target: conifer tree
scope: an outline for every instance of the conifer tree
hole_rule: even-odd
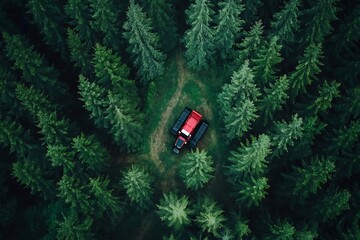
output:
[[[267,192],[266,192],[269,187],[268,183],[268,179],[265,177],[259,177],[255,178],[253,177],[249,177],[244,180],[245,181],[240,181],[235,185],[236,191],[235,195],[238,202],[247,206],[248,207],[254,206],[258,206],[260,203],[262,199],[264,199],[267,194]]]
[[[286,2],[284,8],[282,9],[274,15],[274,19],[271,23],[271,36],[277,36],[279,40],[280,43],[288,43],[293,41],[295,37],[295,33],[298,29],[299,27],[299,23],[298,18],[300,14],[300,8],[301,0],[288,0],[290,1]]]
[[[168,193],[164,193],[162,198],[157,206],[158,209],[157,212],[161,219],[168,227],[172,227],[176,230],[179,230],[190,223],[189,213],[190,215],[191,211],[188,206],[189,202],[187,196],[182,196],[180,197],[174,193],[170,192]]]
[[[34,47],[24,40],[22,36],[18,35],[10,35],[4,32],[3,34],[3,38],[6,44],[5,49],[6,54],[14,63],[14,68],[20,70],[25,81],[33,84],[35,88],[43,91],[49,94],[50,97],[55,98],[59,98],[64,96],[65,90],[64,86],[57,81],[59,73],[55,68],[48,66],[42,56],[34,50]]]
[[[324,197],[318,201],[318,203],[314,205],[314,216],[322,222],[326,222],[335,218],[341,214],[344,211],[349,209],[349,201],[351,197],[351,195],[349,191],[345,189],[345,190],[328,191]]]
[[[241,19],[240,15],[244,10],[244,4],[235,0],[224,0],[218,4],[220,9],[216,20],[215,37],[216,40],[215,45],[217,49],[220,53],[220,56],[224,59],[229,58],[233,58],[235,54],[234,50],[234,46],[240,34],[239,33],[241,30],[244,23],[244,20]]]
[[[324,112],[328,110],[331,106],[333,99],[337,97],[340,97],[340,90],[339,92],[340,83],[338,83],[334,81],[330,83],[329,84],[326,80],[323,85],[318,89],[319,95],[315,100],[307,109],[315,114],[319,112]]]
[[[220,233],[220,231],[224,226],[223,222],[225,221],[224,212],[218,205],[215,201],[207,197],[203,198],[198,204],[199,206],[197,210],[198,212],[195,220],[199,226],[202,230],[204,232],[210,233],[216,237],[219,237]]]
[[[102,178],[99,177],[95,178],[90,178],[90,184],[89,182],[90,191],[93,195],[95,197],[97,209],[100,214],[104,212],[108,212],[111,213],[112,217],[116,217],[116,216],[121,210],[121,206],[118,197],[114,196],[113,191],[112,189],[109,189],[109,186],[110,180],[106,178]]]
[[[72,146],[75,151],[78,155],[79,160],[86,166],[86,169],[89,169],[96,173],[101,172],[108,164],[108,155],[105,149],[101,145],[99,141],[95,137],[95,135],[86,136],[86,135],[82,133],[76,137],[72,139]]]
[[[276,72],[278,71],[275,66],[279,64],[283,60],[280,55],[280,51],[282,46],[278,44],[278,37],[273,37],[267,45],[261,46],[256,57],[253,61],[254,65],[253,69],[255,74],[255,78],[256,82],[263,86],[267,83],[274,82]]]
[[[346,91],[346,95],[341,99],[342,101],[336,108],[340,110],[343,114],[342,118],[343,120],[350,117],[354,118],[354,119],[360,116],[360,87],[356,87]],[[346,113],[342,111],[343,109],[347,109]]]
[[[59,192],[58,196],[62,199],[63,199],[65,203],[69,204],[73,210],[77,212],[81,212],[87,215],[91,214],[93,211],[93,207],[90,198],[90,196],[84,185],[81,184],[78,179],[74,178],[75,177],[64,174],[58,184],[58,190]]]
[[[190,27],[184,34],[184,41],[186,49],[185,55],[187,60],[187,65],[192,69],[196,71],[200,71],[206,69],[211,63],[214,50],[215,33],[211,25],[213,21],[213,11],[210,4],[208,0],[197,0],[191,4],[186,12],[187,17],[187,21]]]
[[[244,64],[244,62],[248,59],[252,64],[252,59],[256,58],[258,50],[258,49],[261,45],[263,40],[263,25],[261,20],[259,20],[251,27],[250,31],[245,33],[245,36],[243,40],[239,45],[240,51],[238,58],[236,60],[236,65],[240,66]]]
[[[13,163],[12,175],[15,177],[20,184],[24,185],[30,189],[32,194],[38,194],[43,197],[44,200],[47,200],[55,196],[55,186],[52,180],[48,180],[44,169],[40,168],[38,164],[32,160],[27,158],[22,160],[19,160]]]
[[[62,11],[60,6],[53,1],[45,0],[29,0],[27,5],[31,14],[33,15],[34,22],[36,23],[44,36],[45,42],[51,46],[61,53],[64,58],[67,56],[66,41],[65,43],[66,36],[66,32],[64,27],[65,23],[65,17]]]
[[[251,232],[251,231],[249,227],[248,220],[242,218],[238,216],[235,216],[235,217],[233,225],[233,229],[232,227],[235,237],[237,237],[237,239],[241,240],[247,237]]]
[[[256,15],[257,11],[263,3],[259,0],[244,0],[245,10],[243,13],[244,17],[243,17],[246,23],[250,23],[254,22],[257,18],[258,17]]]
[[[68,120],[64,119],[59,119],[56,112],[39,112],[37,116],[38,116],[38,122],[37,126],[40,128],[40,132],[43,136],[43,140],[47,145],[58,144],[65,144],[68,142],[69,124]]]
[[[146,172],[136,165],[132,165],[129,169],[123,172],[123,176],[121,182],[131,202],[140,206],[141,207],[146,207],[150,202],[151,196],[153,191],[151,187],[153,180],[151,176]]]
[[[57,221],[57,227],[56,231],[57,235],[56,234],[57,239],[61,240],[78,239],[93,239],[93,234],[91,231],[91,227],[93,222],[94,221],[87,217],[83,220],[79,219],[79,215],[74,211],[69,211],[69,213],[65,215],[63,213],[62,219]]]
[[[339,151],[344,151],[352,149],[352,148],[356,141],[358,141],[360,134],[360,121],[358,120],[356,121],[351,121],[349,125],[350,126],[345,126],[339,129],[335,129],[334,133],[329,146],[328,149],[336,153]]]
[[[338,10],[336,6],[339,0],[320,0],[311,2],[312,4],[311,8],[305,11],[304,14],[305,26],[305,30],[303,34],[303,39],[309,43],[322,43],[324,39],[333,29],[331,25],[332,21],[337,19],[336,14]]]
[[[293,240],[295,235],[296,231],[295,227],[287,221],[282,221],[284,222],[279,222],[278,224],[270,225],[270,229],[271,235],[266,237],[265,239],[268,240]]]
[[[94,37],[94,33],[91,27],[91,19],[90,6],[89,1],[73,0],[68,0],[65,6],[65,10],[66,14],[70,17],[71,21],[70,22],[73,28],[72,32],[77,33],[76,37],[79,41],[80,42],[86,42],[86,47],[89,47],[93,45]],[[68,34],[69,36],[69,31]]]
[[[0,61],[0,79],[2,79],[0,82],[0,108],[3,110],[7,111],[11,114],[16,116],[17,117],[21,115],[22,114],[22,110],[20,106],[20,102],[18,100],[15,95],[14,89],[16,85],[17,80],[18,81],[16,76],[7,68],[5,66],[1,66],[2,63]]]
[[[243,133],[247,131],[250,127],[251,123],[259,116],[255,115],[257,110],[254,104],[254,100],[255,102],[260,93],[254,82],[254,77],[250,68],[249,67],[249,62],[245,61],[240,70],[235,72],[234,73],[229,84],[225,84],[222,89],[222,92],[218,96],[218,102],[221,108],[221,113],[224,119],[226,132],[229,140],[235,137],[241,137]]]
[[[292,96],[294,99],[300,90],[306,92],[305,87],[310,84],[317,79],[316,75],[321,72],[320,66],[324,65],[320,61],[322,57],[322,48],[321,44],[310,44],[305,50],[304,54],[299,60],[298,64],[295,71],[290,75],[290,88],[292,92]]]
[[[271,152],[270,145],[271,147],[270,139],[267,135],[263,134],[256,138],[251,136],[251,142],[246,140],[246,143],[241,145],[236,151],[231,151],[231,156],[230,154],[229,160],[231,164],[228,169],[228,173],[231,180],[233,177],[237,178],[240,176],[248,176],[246,175],[256,176],[264,172],[266,166],[268,162],[266,158]]]
[[[284,151],[288,152],[288,146],[293,146],[294,144],[294,140],[295,140],[301,137],[303,133],[303,122],[302,118],[299,118],[296,113],[292,118],[291,122],[287,123],[283,121],[281,122],[276,122],[275,125],[274,130],[271,137],[272,143],[274,147],[273,152],[273,156],[277,156],[281,155]]]
[[[82,73],[84,74],[88,74],[91,72],[90,51],[90,46],[87,46],[89,45],[83,43],[82,39],[80,38],[80,34],[73,29],[69,28],[67,30],[67,42],[70,53],[70,58],[73,63],[74,61],[75,66],[80,68]]]
[[[334,161],[330,158],[319,157],[315,156],[309,163],[302,161],[302,167],[293,167],[293,172],[285,176],[286,182],[290,185],[292,190],[292,194],[298,198],[303,199],[307,198],[310,194],[314,194],[327,182],[332,178],[332,175],[335,171],[335,166]]]
[[[132,56],[133,57],[135,66],[138,68],[138,75],[144,83],[154,79],[162,74],[164,70],[164,54],[158,50],[158,35],[153,32],[151,24],[151,20],[146,16],[142,8],[132,0],[127,11],[127,18],[125,22],[123,28],[126,30],[123,34],[124,38],[128,41],[129,46],[127,49]]]
[[[145,0],[144,3],[146,11],[152,22],[154,29],[159,35],[161,45],[164,52],[168,52],[174,48],[177,45],[178,41],[177,27],[174,19],[175,13],[173,4],[171,1],[161,0]]]
[[[60,144],[56,145],[48,145],[47,147],[47,151],[46,156],[50,159],[52,166],[57,167],[63,167],[65,173],[69,174],[74,170],[75,164],[75,157],[73,152],[65,146]]]
[[[120,49],[120,35],[119,31],[117,10],[116,5],[110,0],[88,0],[90,4],[91,18],[92,21],[90,22],[91,26],[94,30],[103,34],[103,44],[109,48],[112,48],[118,50]]]
[[[187,188],[194,190],[198,190],[198,189],[203,187],[213,176],[214,170],[213,165],[213,161],[211,156],[209,156],[205,150],[199,151],[198,147],[195,152],[188,153],[183,160],[180,165],[180,175]]]
[[[276,80],[275,83],[270,83],[269,87],[264,89],[264,94],[262,99],[260,99],[259,104],[259,108],[261,112],[264,117],[264,126],[268,121],[273,119],[273,115],[277,110],[281,110],[282,107],[285,103],[288,98],[288,96],[287,91],[289,87],[289,81],[286,75],[283,75]]]

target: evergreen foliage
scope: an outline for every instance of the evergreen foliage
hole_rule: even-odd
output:
[[[150,203],[151,197],[153,191],[151,185],[153,181],[152,177],[138,166],[132,165],[129,169],[124,172],[121,182],[131,202],[140,206],[141,207],[146,207]]]
[[[199,71],[207,69],[213,60],[212,56],[214,51],[215,32],[211,25],[213,21],[213,11],[210,4],[208,0],[197,0],[191,4],[189,8],[186,12],[187,18],[187,22],[191,27],[185,32],[184,37],[184,41],[186,49],[185,55],[186,57],[188,66],[195,71]]]
[[[125,32],[122,34],[129,44],[127,50],[133,57],[135,66],[138,68],[138,75],[144,83],[148,82],[162,75],[164,70],[164,61],[165,57],[163,53],[158,49],[158,44],[159,38],[157,34],[153,32],[151,21],[146,15],[141,7],[132,0],[127,11],[127,17],[126,21],[123,26]]]
[[[189,202],[187,196],[182,196],[180,197],[172,192],[164,193],[157,208],[158,208],[157,212],[161,219],[168,227],[172,227],[176,230],[179,230],[190,223],[189,215],[191,211],[188,207]]]
[[[257,19],[257,12],[260,7],[263,3],[259,0],[244,0],[245,10],[243,14],[244,18],[247,23],[251,23],[255,20]]]
[[[75,157],[73,152],[63,145],[58,144],[60,145],[51,145],[47,146],[47,151],[46,156],[50,159],[52,166],[57,167],[63,167],[65,173],[70,173],[74,170],[75,166]]]
[[[75,211],[70,211],[70,213],[66,215],[63,215],[63,216],[62,220],[57,221],[57,236],[56,234],[57,239],[61,240],[76,239],[93,239],[93,233],[91,233],[91,229],[90,229],[93,222],[90,218],[85,218],[82,222],[78,215]]]
[[[340,90],[339,92],[340,83],[338,83],[334,81],[329,84],[326,80],[323,85],[319,88],[318,93],[319,91],[319,95],[311,105],[309,105],[308,109],[315,114],[319,112],[323,112],[328,110],[331,106],[333,99],[340,96]]]
[[[268,192],[266,192],[269,187],[268,183],[268,179],[265,177],[261,177],[253,178],[255,177],[251,177],[247,178],[243,181],[239,181],[236,186],[238,189],[236,195],[236,200],[240,203],[238,204],[243,204],[248,207],[254,206],[258,206],[262,200],[266,197],[267,193]]]
[[[282,222],[281,222],[278,224],[270,225],[270,230],[271,234],[270,236],[265,238],[265,239],[270,240],[293,240],[296,231],[295,227],[288,222],[286,221]]]
[[[10,148],[10,153],[16,152],[15,153],[21,158],[25,158],[31,146],[25,142],[24,135],[24,130],[22,126],[15,122],[10,120],[11,119],[4,118],[6,119],[0,119],[0,143],[6,147]]]
[[[213,176],[214,170],[212,157],[208,155],[208,153],[204,150],[200,151],[197,147],[196,151],[192,151],[191,153],[188,153],[181,163],[180,168],[180,175],[187,188],[194,190],[198,190],[198,189],[203,187]]]

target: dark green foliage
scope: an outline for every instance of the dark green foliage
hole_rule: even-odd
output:
[[[278,37],[273,37],[270,42],[259,49],[257,56],[253,61],[254,65],[253,70],[254,68],[256,82],[263,86],[269,82],[274,82],[276,73],[278,70],[274,67],[277,65],[283,60],[280,55],[280,51],[282,46],[278,44]]]
[[[94,30],[103,33],[103,44],[109,48],[120,49],[120,36],[118,24],[118,18],[116,6],[111,0],[89,0],[91,12],[92,21],[90,22],[91,26]]]
[[[349,201],[351,197],[350,191],[346,190],[338,190],[336,191],[328,191],[324,197],[314,206],[314,215],[318,217],[321,221],[325,222],[335,218],[341,214],[344,211],[349,209]]]
[[[275,111],[283,109],[282,108],[282,104],[283,106],[288,98],[288,96],[287,91],[289,87],[289,81],[285,74],[275,81],[275,83],[270,83],[270,84],[269,88],[265,88],[264,91],[265,92],[264,96],[259,102],[260,109],[264,117],[264,123],[265,125],[268,121],[273,119],[273,114],[274,116]]]
[[[217,49],[220,53],[220,55],[223,59],[228,58],[234,58],[236,53],[234,50],[234,46],[240,34],[244,21],[240,18],[240,14],[244,11],[244,5],[240,2],[236,0],[226,0],[218,3],[220,8],[219,13],[216,19],[215,39],[216,39],[215,45]]]
[[[248,177],[243,181],[239,181],[236,186],[238,189],[235,195],[236,199],[239,203],[239,204],[243,204],[248,207],[255,206],[259,206],[260,202],[264,199],[267,194],[267,190],[269,187],[268,183],[268,179],[265,177],[258,177],[256,178],[252,177]]]
[[[43,136],[43,140],[47,145],[58,144],[64,143],[68,141],[69,126],[69,122],[67,120],[58,118],[56,112],[47,113],[45,112],[39,112],[38,115],[38,123],[37,125],[40,129],[40,131]]]
[[[17,80],[16,76],[5,67],[4,66],[0,66],[0,80],[1,78],[0,85],[0,107],[1,109],[9,111],[9,113],[18,116],[21,114],[22,110],[19,102],[15,95],[14,90]]]
[[[34,85],[37,89],[45,91],[48,93],[50,97],[60,97],[64,92],[64,87],[59,84],[57,80],[59,73],[55,68],[47,66],[42,56],[34,50],[33,46],[31,46],[19,35],[10,35],[4,32],[3,37],[6,44],[5,50],[6,54],[14,63],[14,67],[22,72],[23,79],[27,82],[29,82]]]
[[[210,233],[216,237],[220,236],[220,231],[223,227],[224,226],[223,222],[225,221],[224,214],[224,212],[218,205],[215,201],[209,198],[205,197],[205,198],[201,200],[198,204],[199,205],[197,210],[196,217],[196,222],[202,230],[204,232]]]
[[[360,87],[357,87],[352,89],[347,90],[346,94],[343,99],[342,97],[343,102],[337,106],[340,111],[344,109],[347,109],[347,113],[346,111],[341,118],[345,119],[348,117],[358,118],[356,117],[360,116]]]
[[[176,230],[179,230],[189,224],[190,222],[189,214],[192,213],[188,207],[189,202],[187,196],[183,196],[179,197],[179,196],[171,192],[167,193],[164,193],[157,208],[158,208],[157,212],[161,219],[168,227],[172,227]]]
[[[188,153],[181,163],[180,168],[180,175],[187,188],[194,190],[198,190],[198,189],[203,187],[213,176],[214,170],[212,157],[208,155],[208,153],[204,150],[201,151],[197,148],[195,152]]]
[[[329,150],[337,152],[338,150],[343,151],[350,150],[354,144],[359,138],[360,132],[360,121],[353,121],[348,125],[350,126],[345,126],[339,129],[335,129],[335,131],[329,147],[328,148]]]
[[[47,152],[46,156],[50,159],[52,166],[57,167],[63,167],[64,171],[64,172],[69,174],[74,170],[75,164],[75,157],[73,152],[65,147],[64,145],[51,145],[47,146]]]
[[[269,240],[293,240],[296,230],[294,226],[287,221],[283,221],[285,222],[279,222],[278,224],[270,225],[270,232],[271,232],[270,236],[269,236],[264,239]]]
[[[288,43],[294,41],[295,36],[295,32],[298,30],[299,26],[298,18],[300,13],[300,9],[299,7],[301,3],[301,0],[288,0],[290,1],[286,2],[284,8],[280,11],[274,15],[274,19],[271,23],[272,30],[271,35],[276,36],[277,36],[280,42],[283,43]]]
[[[0,122],[0,143],[6,147],[10,148],[11,153],[15,152],[20,158],[25,158],[31,146],[26,143],[24,138],[25,134],[25,131],[22,126],[15,122],[10,120],[11,119],[2,119],[1,117]]]
[[[311,194],[315,193],[327,182],[331,179],[333,174],[335,171],[335,166],[334,162],[331,158],[315,157],[307,164],[304,160],[301,167],[293,167],[292,171],[289,175],[285,175],[286,185],[290,186],[292,194],[301,199],[307,198]]]
[[[273,156],[277,156],[281,155],[284,151],[288,151],[288,147],[294,145],[294,140],[295,140],[301,137],[303,133],[303,120],[296,115],[293,115],[292,118],[291,122],[287,123],[283,121],[281,122],[276,122],[275,125],[274,130],[271,136],[272,143],[274,147],[273,152]]]
[[[308,110],[312,112],[313,114],[317,114],[319,112],[324,112],[328,110],[331,106],[333,99],[340,96],[339,88],[341,84],[334,81],[329,84],[326,80],[324,84],[324,85],[320,87],[318,91],[319,95],[314,101],[310,106],[309,104]]]
[[[72,146],[74,150],[78,155],[79,160],[86,166],[86,169],[89,169],[96,173],[100,172],[108,165],[109,161],[108,162],[109,157],[105,149],[101,146],[100,142],[96,139],[94,135],[87,136],[83,134],[81,134],[73,139]]]
[[[64,58],[67,56],[67,50],[65,41],[66,37],[66,32],[64,27],[65,23],[65,17],[61,9],[61,6],[56,3],[57,2],[46,0],[29,0],[27,5],[35,23],[37,24],[44,37],[45,42],[51,46],[61,53]]]
[[[12,175],[16,178],[18,182],[30,189],[32,194],[38,194],[43,197],[43,199],[47,200],[50,198],[54,197],[55,193],[55,185],[52,180],[47,179],[46,174],[43,169],[38,166],[38,163],[33,161],[29,159],[25,159],[23,160],[19,160],[13,163]]]
[[[174,48],[177,45],[178,41],[177,27],[174,18],[175,14],[175,10],[172,2],[164,0],[145,0],[145,5],[146,11],[151,20],[155,31],[159,34],[159,38],[162,48],[164,52],[168,52]]]
[[[131,202],[142,207],[146,207],[150,203],[151,197],[153,191],[151,186],[153,179],[148,173],[143,170],[138,166],[132,165],[127,171],[123,172],[123,176],[121,182]]]
[[[60,240],[79,239],[93,239],[93,234],[91,231],[91,226],[93,222],[94,221],[89,218],[85,218],[84,220],[78,219],[80,218],[78,214],[74,211],[70,211],[67,215],[63,215],[61,220],[57,220],[57,230],[56,228],[57,233],[56,237]]]
[[[133,57],[135,66],[138,68],[138,75],[144,83],[154,79],[162,74],[164,70],[164,56],[162,52],[158,50],[158,35],[154,33],[151,25],[151,21],[145,14],[142,8],[132,0],[127,11],[127,19],[123,27],[126,31],[122,34],[128,43],[128,51]]]
[[[196,0],[193,4],[192,3],[186,12],[187,17],[187,21],[190,27],[184,34],[184,41],[186,49],[185,55],[187,60],[187,64],[192,70],[199,71],[207,69],[213,59],[212,56],[214,50],[215,32],[211,25],[213,21],[213,11],[210,4],[208,0]]]
[[[243,16],[244,20],[248,23],[250,23],[255,22],[253,21],[257,19],[256,13],[257,15],[257,11],[259,8],[263,3],[259,0],[244,0],[245,10],[243,14]]]
[[[236,151],[232,151],[229,160],[231,164],[228,168],[228,173],[231,180],[233,177],[237,178],[241,176],[245,176],[249,175],[256,176],[259,174],[263,173],[265,169],[268,162],[266,158],[271,152],[270,145],[271,147],[270,139],[268,136],[263,134],[258,137],[257,139],[253,137],[251,138],[251,142],[247,140],[246,144],[242,144]]]
[[[337,19],[336,14],[338,10],[336,6],[339,0],[320,0],[318,1],[312,1],[312,7],[304,12],[305,25],[305,29],[303,35],[303,39],[310,43],[322,43],[324,39],[333,29],[331,25],[333,20]]]
[[[298,64],[295,71],[289,76],[290,82],[290,88],[292,93],[291,95],[294,99],[300,90],[306,92],[305,87],[310,84],[317,79],[316,75],[321,72],[320,66],[324,65],[320,61],[322,57],[322,48],[321,44],[313,44],[311,43],[305,50],[304,54],[299,60]]]

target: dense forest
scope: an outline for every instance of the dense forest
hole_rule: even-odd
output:
[[[0,239],[164,239],[209,239],[294,240],[329,239],[360,240],[360,234],[360,2],[356,0],[343,1],[337,0],[122,0],[0,0],[0,187]],[[171,151],[175,140],[168,132],[185,106],[199,111],[211,125],[195,150],[186,148],[177,155]]]

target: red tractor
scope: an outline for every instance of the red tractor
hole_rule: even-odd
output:
[[[209,126],[208,122],[204,121],[202,115],[197,112],[197,111],[189,109],[190,108],[185,108],[173,126],[171,130],[171,134],[177,137],[176,142],[175,140],[173,151],[178,154],[180,150],[184,145],[189,143],[190,148],[195,148]]]

